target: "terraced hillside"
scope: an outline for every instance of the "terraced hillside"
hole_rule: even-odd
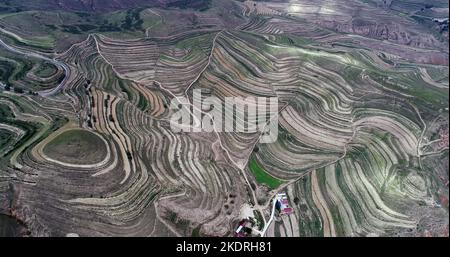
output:
[[[448,164],[449,99],[448,34],[412,17],[428,10],[428,19],[448,17],[448,5],[438,0],[432,7],[406,1],[394,1],[386,6],[376,1],[276,1],[266,2],[214,0],[207,10],[183,9],[165,6],[125,6],[116,1],[119,10],[107,13],[75,12],[76,8],[64,8],[57,11],[21,10],[10,1],[0,1],[0,224],[4,235],[62,236],[232,236],[238,221],[249,216],[253,217],[268,236],[448,236],[449,169]],[[186,98],[184,109],[209,116],[211,108],[192,109],[197,89],[223,103],[227,97],[278,97],[279,107],[271,113],[277,115],[278,140],[271,144],[261,143],[262,132],[221,132],[214,125],[211,132],[176,132],[171,129],[172,100]],[[286,192],[294,211],[291,215],[272,218],[272,205],[275,195]],[[272,126],[272,122],[257,116],[258,126]],[[245,114],[232,112],[236,119],[244,119]]]
[[[186,1],[182,0],[111,0],[109,1],[97,0],[36,0],[32,1],[20,0],[1,0],[0,3],[2,8],[10,11],[39,10],[59,10],[83,12],[103,12],[142,7],[174,7],[187,8],[204,9],[209,7],[210,0],[190,0]]]

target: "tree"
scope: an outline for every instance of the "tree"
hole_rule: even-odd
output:
[[[17,93],[21,94],[25,92],[24,91],[23,89],[18,87],[14,87],[14,92]]]

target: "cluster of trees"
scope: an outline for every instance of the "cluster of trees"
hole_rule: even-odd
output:
[[[17,87],[11,87],[11,85],[10,84],[6,84],[4,87],[4,91],[11,91],[11,90],[16,93],[21,94],[25,93],[25,90],[23,88]],[[37,95],[39,94],[31,90],[28,90],[27,93],[31,95]]]

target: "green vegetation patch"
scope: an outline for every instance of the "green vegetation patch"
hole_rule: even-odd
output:
[[[13,134],[7,130],[3,129],[0,128],[0,149],[2,149],[6,146],[12,143],[13,141],[14,134]]]
[[[58,70],[56,66],[48,62],[45,62],[45,61],[41,63],[35,72],[35,76],[36,75],[43,78],[47,78],[52,76],[56,74]]]
[[[274,189],[278,188],[282,183],[283,185],[283,181],[276,178],[275,178],[266,172],[263,168],[259,166],[255,159],[252,159],[249,164],[249,167],[253,174],[254,174],[255,178],[258,183],[267,185],[269,188]]]

